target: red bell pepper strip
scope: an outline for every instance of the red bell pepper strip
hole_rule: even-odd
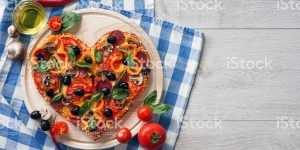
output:
[[[61,6],[65,5],[74,1],[75,0],[36,0],[36,2],[40,3],[42,6],[47,7],[52,7]]]
[[[57,142],[55,138],[55,129],[53,125],[50,127],[50,132],[51,138],[54,144],[57,148],[58,150],[62,150],[61,149]]]
[[[95,82],[95,77],[93,76],[91,76],[92,81],[92,85],[90,87],[87,83],[80,81],[74,81],[71,86],[68,87],[66,94],[71,94],[73,93],[75,89],[79,88],[83,88],[85,92],[89,93],[93,91],[94,90],[96,85]]]

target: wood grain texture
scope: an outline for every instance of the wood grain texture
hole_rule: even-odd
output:
[[[263,149],[295,149],[299,148],[300,129],[286,130],[277,131],[275,126],[271,129],[269,123],[275,124],[279,117],[288,117],[288,119],[300,119],[300,97],[299,93],[300,85],[300,74],[299,70],[300,62],[300,44],[296,39],[300,39],[300,30],[293,29],[285,30],[280,29],[276,30],[202,30],[206,35],[205,45],[201,62],[198,73],[185,116],[185,120],[188,122],[192,120],[212,120],[217,119],[222,120],[226,123],[222,129],[215,131],[218,135],[214,136],[200,136],[211,134],[211,129],[203,129],[199,130],[192,128],[182,128],[176,145],[176,149]],[[271,67],[263,70],[257,69],[233,69],[227,66],[228,58],[235,58],[233,57],[241,58],[248,61],[259,61],[267,58],[271,63]],[[296,135],[290,136],[293,131]]]
[[[300,43],[296,39],[300,39],[300,30],[204,30],[206,37],[206,41],[199,70],[186,115],[190,116],[194,116],[198,119],[210,119],[216,116],[224,120],[275,120],[277,116],[285,115],[295,118],[300,119],[300,97],[299,93],[300,83],[300,59],[300,50],[299,52]],[[264,61],[266,58],[271,64],[264,69],[255,68],[253,70],[251,65],[246,69],[239,68],[235,69],[233,65],[229,60],[233,58],[242,59],[253,62]]]
[[[179,136],[179,140],[177,142],[176,149],[195,150],[246,150],[295,150],[300,149],[300,142],[299,144],[300,136],[300,129],[278,129],[276,121],[238,121],[240,122],[232,121],[224,121],[221,123],[222,129],[199,129],[188,127],[189,132],[183,130]]]
[[[222,149],[235,150],[243,149],[250,150],[263,150],[267,149],[282,150],[293,150],[300,149],[300,128],[294,129],[290,124],[285,130],[277,127],[278,119],[283,118],[291,123],[294,120],[300,120],[300,96],[299,92],[300,86],[300,45],[299,41],[300,37],[300,9],[294,10],[289,6],[286,11],[278,9],[277,4],[278,0],[219,0],[222,4],[222,10],[193,9],[190,4],[182,4],[182,0],[155,0],[155,7],[156,17],[170,21],[180,25],[198,29],[204,32],[205,36],[205,42],[201,61],[195,83],[185,115],[183,124],[188,126],[182,127],[175,149],[193,149],[218,150]],[[244,60],[257,62],[267,58],[270,63],[271,68],[261,69],[257,68],[251,69],[245,69],[228,67],[228,61],[233,58],[244,59]],[[200,122],[200,124],[215,119],[222,120],[222,129],[216,128],[212,129],[195,127],[195,123]],[[210,0],[186,0],[185,3],[194,3],[207,2]],[[190,5],[188,9],[185,9],[186,5]]]
[[[160,0],[156,0],[155,7],[155,15],[160,18],[185,26],[193,28],[233,28],[231,29],[240,28],[299,28],[300,20],[300,4],[298,5],[299,9],[296,9],[295,5],[290,5],[286,6],[286,3],[278,3],[279,0]],[[212,5],[211,1],[215,2],[216,1],[216,5]],[[281,0],[285,2],[289,0],[287,0]],[[208,4],[208,7],[204,6],[204,5]]]

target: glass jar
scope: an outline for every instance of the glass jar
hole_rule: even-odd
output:
[[[12,20],[13,24],[17,29],[20,32],[24,34],[31,35],[38,33],[44,26],[46,23],[46,13],[44,7],[38,3],[33,1],[21,1],[15,8],[12,15]]]

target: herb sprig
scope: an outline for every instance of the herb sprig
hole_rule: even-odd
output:
[[[76,56],[74,51],[73,48],[69,47],[68,48],[68,53],[70,60],[71,61],[73,65],[83,68],[91,68],[91,64],[84,62],[76,61]]]
[[[47,61],[49,62],[42,60],[41,62],[33,66],[33,69],[40,72],[45,72],[55,67],[54,66],[54,65],[52,61]]]
[[[172,110],[172,107],[166,104],[162,103],[154,104],[154,103],[157,98],[157,90],[156,90],[152,92],[146,97],[146,99],[144,101],[143,105],[146,106],[147,106],[152,110],[154,114],[161,114],[166,112],[170,110],[171,108]]]
[[[127,63],[127,66],[131,67],[135,67],[136,65],[135,61],[134,61],[132,56],[132,52],[130,49],[129,51],[119,46],[117,46],[117,50],[118,49],[123,52],[127,54],[126,58],[125,59]]]
[[[91,98],[90,100],[86,100],[80,108],[79,113],[81,115],[82,115],[89,110],[90,107],[93,102],[97,102],[101,100],[102,100],[103,96],[104,96],[103,93],[99,92],[101,93],[94,94]]]
[[[101,63],[102,59],[102,54],[96,47],[94,50],[94,56],[97,63]]]
[[[107,101],[109,102],[111,97],[113,94],[116,86],[119,85],[119,84],[122,80],[127,72],[127,70],[124,70],[120,77],[119,79],[118,77],[118,79],[115,83],[111,89],[111,91],[109,95],[107,97]],[[115,93],[115,97],[118,97],[116,95]],[[129,91],[128,94],[129,96]]]
[[[60,16],[62,20],[62,26],[60,30],[59,31],[55,31],[51,33],[53,34],[59,34],[70,29],[74,27],[81,22],[82,18],[82,14],[78,14],[73,12],[65,12],[60,15]]]

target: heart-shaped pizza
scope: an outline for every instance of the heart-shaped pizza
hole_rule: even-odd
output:
[[[93,139],[95,140],[99,138],[103,132],[108,130],[113,124],[117,120],[123,117],[123,116],[148,84],[150,73],[150,59],[146,49],[140,39],[133,33],[116,30],[105,34],[91,48],[72,34],[67,34],[51,35],[46,38],[43,43],[33,50],[30,55],[30,60],[32,67],[32,73],[36,87],[45,100],[61,115],[75,125],[79,127]]]

